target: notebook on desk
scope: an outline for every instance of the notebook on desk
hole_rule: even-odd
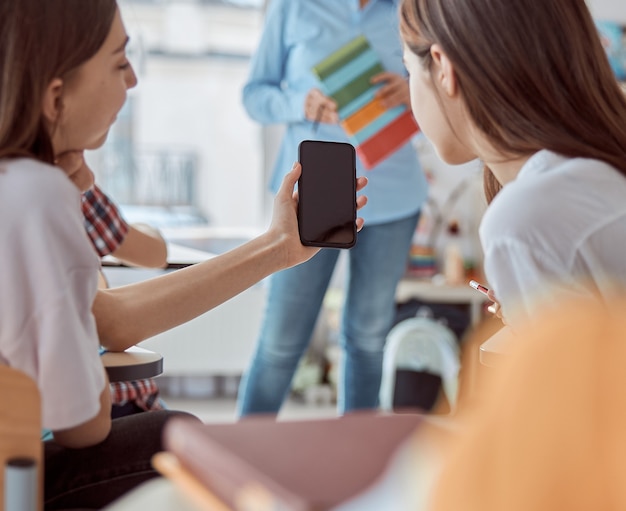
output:
[[[164,439],[166,450],[175,456],[183,469],[214,496],[236,511],[250,509],[246,504],[253,500],[256,510],[322,511],[333,509],[370,488],[383,474],[400,448],[409,438],[423,420],[417,415],[384,415],[372,412],[362,412],[339,418],[278,422],[272,418],[249,418],[234,424],[208,425],[184,419],[172,419],[165,428]]]

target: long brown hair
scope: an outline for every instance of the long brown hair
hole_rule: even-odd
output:
[[[432,44],[439,44],[453,64],[460,90],[472,120],[498,150],[508,155],[529,155],[541,149],[547,149],[566,156],[598,159],[613,166],[626,175],[626,98],[612,71],[593,20],[584,0],[403,0],[400,10],[400,28],[402,37],[409,49],[419,56],[427,70],[432,62],[429,51]],[[488,198],[499,189],[499,184],[487,168],[484,181]]]
[[[52,164],[54,157],[50,136],[42,116],[42,102],[45,89],[55,77],[66,78],[74,70],[94,55],[102,45],[110,30],[117,7],[116,0],[0,0],[0,157],[13,156],[31,156]]]

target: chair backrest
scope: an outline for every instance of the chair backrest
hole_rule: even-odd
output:
[[[396,381],[396,370],[424,371],[441,377],[442,386],[451,409],[455,408],[458,391],[458,377],[460,369],[460,354],[455,334],[447,327],[430,318],[422,317],[417,317],[404,320],[394,326],[387,336],[383,361],[383,372],[379,395],[381,408],[386,411],[392,411]]]
[[[27,457],[36,461],[39,481],[39,486],[37,502],[39,511],[43,508],[43,445],[41,439],[41,401],[39,391],[34,381],[28,376],[22,372],[6,366],[0,365],[0,394],[2,401],[0,409],[0,510],[4,511],[5,493],[5,466],[7,461],[13,458]]]

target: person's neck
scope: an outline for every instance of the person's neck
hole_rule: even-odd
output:
[[[533,153],[524,155],[518,154],[507,154],[495,147],[488,140],[484,135],[475,130],[471,134],[471,143],[467,143],[472,150],[473,154],[489,168],[499,183],[503,186],[515,180],[519,172]]]
[[[500,183],[503,186],[515,180],[519,172],[532,155],[527,155],[506,159],[501,159],[489,161],[484,160],[486,164]]]

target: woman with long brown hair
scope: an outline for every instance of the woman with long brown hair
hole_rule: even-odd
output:
[[[286,176],[276,199],[272,224],[265,233],[236,249],[189,268],[131,286],[97,291],[99,261],[85,234],[79,194],[93,184],[93,175],[84,162],[83,151],[100,147],[125,100],[128,89],[136,85],[136,77],[125,52],[128,38],[115,0],[0,0],[0,273],[0,363],[22,371],[37,383],[41,396],[43,427],[52,431],[53,439],[45,442],[45,509],[100,508],[141,482],[156,475],[150,464],[151,456],[161,449],[161,429],[172,412],[163,410],[112,420],[107,378],[97,351],[100,344],[117,351],[204,313],[272,273],[310,259],[318,250],[301,245],[298,233],[294,187],[301,170],[297,163]],[[365,177],[357,181],[357,190],[365,186]],[[356,200],[359,207],[367,200],[362,196]]]
[[[626,99],[610,67],[593,20],[584,0],[517,0],[403,0],[400,13],[405,62],[409,70],[413,112],[425,135],[431,140],[442,159],[454,165],[478,158],[484,163],[486,190],[490,203],[480,227],[486,276],[507,322],[515,326],[527,320],[541,306],[571,295],[608,298],[614,289],[626,284],[626,149]]]

